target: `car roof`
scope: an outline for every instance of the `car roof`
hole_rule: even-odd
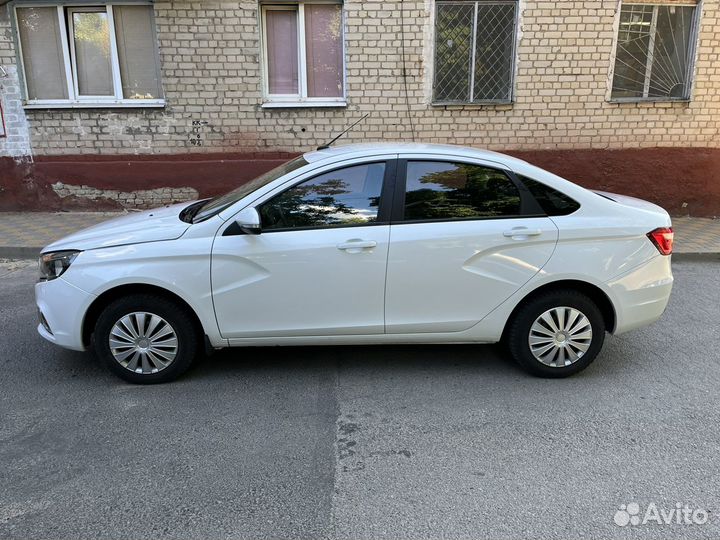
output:
[[[444,144],[386,142],[349,144],[308,152],[303,156],[308,163],[313,163],[328,160],[334,161],[350,157],[361,157],[365,155],[369,156],[386,153],[439,154],[445,154],[451,156],[462,156],[502,163],[508,165],[513,162],[523,161],[504,154],[488,150]]]

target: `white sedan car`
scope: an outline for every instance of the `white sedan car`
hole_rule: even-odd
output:
[[[42,252],[36,294],[42,337],[74,351],[92,348],[114,373],[135,384],[168,381],[182,374],[204,350],[261,345],[352,345],[394,343],[506,343],[510,355],[531,374],[562,378],[584,369],[597,357],[607,332],[618,334],[652,323],[664,313],[672,287],[671,258],[673,235],[669,214],[652,203],[620,195],[593,192],[518,159],[492,152],[451,146],[418,144],[349,145],[307,153],[218,198],[127,215],[84,230],[49,245]]]

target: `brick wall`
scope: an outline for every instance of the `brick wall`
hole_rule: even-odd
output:
[[[18,156],[30,150],[34,159],[93,159],[115,156],[122,161],[149,154],[186,159],[190,155],[225,153],[239,158],[278,151],[299,152],[315,147],[367,112],[372,116],[348,135],[344,142],[410,140],[414,134],[417,141],[459,144],[513,152],[532,151],[532,159],[587,185],[613,188],[608,166],[602,171],[586,167],[587,157],[574,159],[566,150],[623,151],[592,158],[610,164],[628,159],[623,152],[656,147],[674,147],[688,150],[681,158],[689,164],[702,148],[706,165],[685,178],[699,202],[687,205],[688,189],[680,190],[672,179],[657,200],[668,208],[697,209],[706,215],[720,215],[720,172],[712,170],[720,155],[720,0],[703,0],[692,100],[688,102],[612,103],[607,101],[619,0],[519,0],[520,22],[515,101],[509,105],[436,107],[430,104],[432,86],[433,0],[345,0],[346,64],[348,106],[343,108],[262,109],[258,5],[257,1],[157,0],[154,5],[167,107],[163,109],[87,109],[23,110],[18,102],[15,52],[7,7],[0,7],[0,63],[10,75],[0,81],[12,139],[0,140],[0,155]],[[634,169],[611,168],[633,187],[624,191],[642,195],[650,182],[641,154],[631,155]],[[103,184],[103,177],[78,179],[71,175],[47,178],[48,186],[61,181],[77,194],[95,187],[127,192],[123,186]],[[181,174],[175,189],[197,188],[203,195],[205,184]],[[50,189],[45,200],[25,194],[29,207],[48,205],[53,195]],[[407,81],[403,79],[401,36],[404,30]],[[167,175],[161,175],[162,181],[147,187],[160,188],[168,186]],[[12,208],[16,199],[0,200],[0,208]],[[150,204],[125,195],[139,205]],[[658,154],[652,154],[652,164],[658,164]],[[36,173],[23,169],[24,178]]]
[[[401,62],[401,3],[395,1],[345,0],[348,106],[340,109],[262,110],[257,1],[156,1],[155,10],[167,107],[162,110],[56,110],[27,112],[33,154],[116,154],[283,150],[300,151],[323,143],[331,134],[368,111],[373,115],[346,140],[406,140],[411,139]],[[623,148],[666,146],[719,147],[720,67],[719,0],[704,0],[693,99],[688,103],[646,103],[618,104],[606,102],[618,0],[586,1],[520,0],[521,39],[519,43],[515,103],[511,105],[434,107],[430,105],[433,3],[428,0],[405,0],[404,23],[410,108],[417,140],[506,149]],[[1,65],[13,68],[14,54],[7,13],[3,13],[0,43]],[[4,90],[5,104],[17,102],[13,91]],[[16,88],[15,78],[5,88]]]
[[[15,63],[15,52],[8,10],[0,7],[0,65],[3,69],[0,73],[0,100],[3,108],[5,128],[5,136],[0,138],[0,156],[23,157],[31,153],[29,126],[22,107],[22,98],[17,67]]]

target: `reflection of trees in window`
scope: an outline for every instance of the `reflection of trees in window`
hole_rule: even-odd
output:
[[[520,197],[516,188],[506,175],[499,171],[474,165],[441,163],[411,162],[408,166],[408,187],[405,204],[405,220],[487,217],[520,215]]]
[[[354,167],[321,176],[290,189],[263,205],[260,210],[263,229],[267,230],[288,228],[360,225],[374,222],[377,218],[384,166],[368,166]],[[343,178],[345,172],[349,178]],[[360,186],[353,185],[360,182]]]
[[[77,42],[85,42],[93,46],[97,51],[101,52],[102,56],[109,59],[110,55],[110,37],[106,12],[83,12],[73,14],[74,37]]]

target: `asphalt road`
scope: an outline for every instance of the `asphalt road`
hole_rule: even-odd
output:
[[[666,316],[652,327],[607,340],[603,353],[588,370],[568,380],[540,380],[525,375],[491,346],[237,349],[207,358],[178,383],[148,387],[129,386],[105,372],[92,355],[58,350],[36,335],[33,297],[34,267],[0,263],[0,538],[179,538],[361,538],[719,538],[720,525],[720,264],[711,262],[675,263],[676,287]],[[649,504],[669,513],[678,502],[707,512],[706,524],[647,524],[618,526],[613,519],[621,504],[639,503],[641,518]]]

